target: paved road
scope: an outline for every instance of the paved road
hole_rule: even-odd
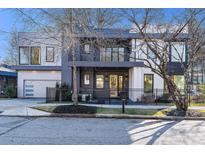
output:
[[[83,119],[79,118],[31,118],[33,119],[14,117],[0,117],[0,144],[205,144],[205,121],[183,121],[179,122],[171,121],[147,120],[135,120],[131,119],[127,120],[113,119],[91,119],[87,118]]]

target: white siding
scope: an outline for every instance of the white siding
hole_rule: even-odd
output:
[[[153,74],[154,76],[154,89],[163,89],[164,87],[164,80],[158,75],[153,72],[148,68],[140,67],[135,67],[130,69],[129,70],[129,98],[133,101],[141,100],[141,96],[143,95],[144,83],[144,74]]]
[[[18,71],[18,84],[17,82],[18,90],[18,97],[24,97],[24,82],[29,80],[30,82],[30,80],[37,81],[45,81],[45,83],[48,83],[50,81],[61,81],[61,72],[59,71]],[[42,95],[39,94],[41,93],[43,93],[45,95],[45,87],[46,89],[45,85],[42,85],[42,87],[38,89],[40,90],[38,91],[39,95],[39,97],[46,97]],[[53,87],[53,82],[46,85],[52,85]],[[36,86],[39,87],[39,85]],[[37,94],[36,97],[38,97]],[[38,82],[37,84],[39,84]]]
[[[27,32],[23,33],[24,32],[20,33],[19,32],[19,37],[18,41],[19,46],[29,46],[27,47],[35,46],[39,46],[41,49],[41,59],[40,57],[41,64],[39,65],[44,66],[61,66],[61,43],[60,36],[57,34],[49,34],[49,35],[45,33],[31,33]],[[54,47],[54,62],[46,62],[46,47]]]

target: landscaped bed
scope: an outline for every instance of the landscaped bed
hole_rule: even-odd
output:
[[[43,111],[44,111],[55,114],[122,114],[122,109],[120,108],[107,108],[91,106],[79,105],[60,105],[56,106],[44,106],[36,107],[34,108]],[[177,116],[196,117],[205,117],[205,110],[188,110],[184,116],[183,113],[179,113],[174,109],[166,108],[168,109],[137,109],[125,108],[125,114],[134,115],[156,116],[160,117],[169,116]]]
[[[64,113],[73,114],[120,114],[122,113],[122,109],[120,108],[107,108],[91,106],[79,105],[61,105],[57,106],[45,106],[35,107],[35,109],[52,113],[57,113],[66,114]],[[159,110],[155,109],[125,109],[125,114],[136,115],[152,115],[156,114]]]

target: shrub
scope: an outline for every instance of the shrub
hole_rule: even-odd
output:
[[[156,102],[159,103],[157,102],[166,103],[171,103],[171,95],[167,93],[168,94],[164,94],[156,99],[155,102]]]
[[[155,99],[153,95],[152,94],[148,95],[150,94],[146,95],[143,95],[141,99],[143,101],[141,102],[150,103],[154,103],[155,101]]]
[[[5,96],[9,98],[15,98],[16,96],[16,89],[12,86],[7,86],[5,89]]]

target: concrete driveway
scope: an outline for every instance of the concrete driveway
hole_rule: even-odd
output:
[[[125,145],[136,144],[163,144],[161,145],[168,144],[205,144],[205,121],[193,121],[189,120],[179,121],[144,120],[125,119],[107,119],[77,118],[31,118],[9,117],[0,117],[0,144],[82,144],[95,145],[104,144],[108,145],[119,144]]]
[[[18,99],[0,99],[0,110],[1,112],[7,110],[19,108],[30,106],[37,105],[39,103],[45,102],[45,99],[22,99],[16,98]]]

